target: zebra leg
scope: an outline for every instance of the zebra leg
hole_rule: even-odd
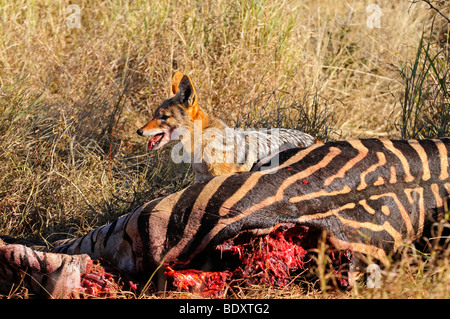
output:
[[[9,281],[17,281],[23,279],[37,294],[52,298],[78,298],[80,291],[84,291],[82,285],[85,275],[89,275],[92,269],[93,263],[91,259],[88,255],[71,255],[41,252],[19,244],[8,245],[0,246],[0,278]],[[92,278],[88,276],[87,280],[91,280]]]

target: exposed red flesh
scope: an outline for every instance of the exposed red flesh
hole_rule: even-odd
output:
[[[174,285],[180,290],[196,292],[204,296],[221,297],[226,283],[231,277],[233,273],[229,271],[215,272],[205,272],[198,270],[191,269],[187,270],[180,270],[176,271],[169,267],[168,266],[165,274],[173,278]]]
[[[232,240],[224,243],[218,247],[222,251],[229,251],[238,256],[241,264],[233,270],[227,270],[219,272],[204,272],[197,270],[190,269],[182,270],[174,270],[168,266],[166,275],[173,278],[173,282],[178,291],[189,291],[211,296],[218,297],[222,295],[224,288],[228,284],[234,279],[246,279],[248,283],[261,284],[267,283],[272,286],[279,287],[284,287],[291,282],[291,274],[298,270],[303,268],[304,261],[303,260],[307,252],[300,245],[301,241],[309,228],[293,224],[283,224],[267,235],[262,237],[253,238],[249,241],[244,243],[236,244]]]
[[[96,297],[115,298],[117,293],[119,289],[118,285],[113,281],[113,275],[105,271],[105,270],[99,263],[95,263],[87,269],[87,272],[81,276],[81,291],[88,297]]]

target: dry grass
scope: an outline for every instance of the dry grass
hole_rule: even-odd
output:
[[[406,79],[420,73],[409,72],[415,61],[423,63],[427,58],[417,52],[423,34],[425,44],[433,42],[444,19],[423,3],[378,1],[382,14],[379,28],[367,28],[369,1],[346,2],[333,0],[313,1],[154,1],[78,1],[81,11],[81,28],[68,28],[67,23],[69,1],[2,1],[0,9],[0,233],[41,243],[68,236],[77,236],[122,214],[141,202],[182,189],[194,181],[187,165],[176,165],[167,160],[170,149],[147,154],[144,145],[146,141],[136,135],[134,131],[149,119],[155,107],[168,96],[171,75],[177,70],[190,73],[196,85],[202,107],[236,126],[282,126],[302,129],[324,140],[371,137],[400,137],[403,123],[408,92],[405,88]],[[381,290],[356,289],[349,293],[320,291],[314,286],[283,291],[260,287],[255,290],[236,293],[236,297],[306,297],[310,298],[349,297],[449,297],[450,271],[447,258],[435,263],[428,260],[411,263],[404,259],[395,269],[396,276],[386,281]],[[448,95],[432,94],[433,83],[446,83],[438,79],[448,71],[448,61],[440,57],[432,62],[439,67],[438,72],[427,74],[422,86],[429,94],[411,107],[427,105],[431,98],[441,98],[439,114],[448,114]],[[436,54],[440,48],[433,44],[426,52]]]

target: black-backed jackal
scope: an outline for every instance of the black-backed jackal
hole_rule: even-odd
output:
[[[196,182],[210,177],[232,173],[238,173],[250,171],[254,163],[267,156],[285,149],[300,147],[307,147],[316,143],[321,143],[313,137],[301,131],[288,129],[252,130],[241,130],[230,128],[222,121],[209,115],[199,106],[197,93],[190,77],[177,72],[173,77],[171,87],[172,97],[166,100],[156,109],[153,119],[136,132],[142,136],[152,136],[148,144],[148,150],[155,150],[160,148],[171,140],[177,139],[181,141],[184,154],[183,160],[192,164]],[[172,159],[177,161],[174,156],[180,161],[179,153],[172,151]]]

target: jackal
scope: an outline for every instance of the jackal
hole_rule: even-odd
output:
[[[173,77],[171,87],[172,97],[166,100],[156,109],[153,119],[141,128],[137,130],[137,134],[144,136],[152,136],[148,144],[148,150],[155,150],[160,148],[171,140],[176,139],[180,140],[188,160],[192,165],[195,175],[195,182],[215,176],[233,173],[238,173],[250,171],[254,163],[267,156],[288,148],[305,147],[321,142],[308,134],[297,130],[276,128],[268,130],[243,130],[230,128],[223,121],[207,114],[203,109],[199,107],[198,98],[194,85],[190,77],[177,72]]]

